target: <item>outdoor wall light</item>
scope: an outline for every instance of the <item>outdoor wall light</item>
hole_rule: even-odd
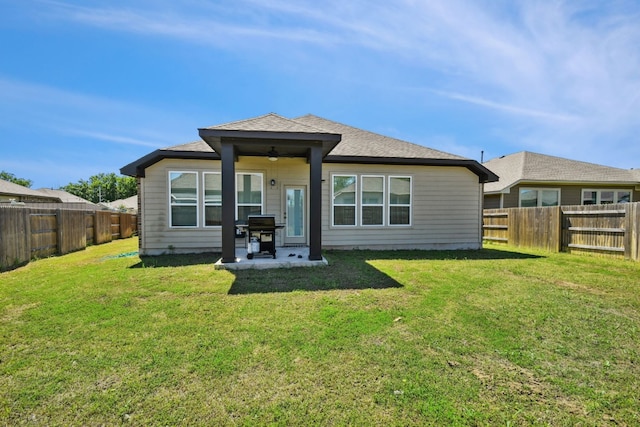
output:
[[[271,179],[270,182],[270,184],[272,187],[276,185],[276,181],[275,179]]]
[[[278,159],[278,153],[272,145],[272,149],[268,152],[268,160],[271,161],[277,161]]]

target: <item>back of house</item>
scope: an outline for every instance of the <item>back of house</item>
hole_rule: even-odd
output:
[[[223,252],[223,259],[233,263],[236,247],[242,245],[237,225],[246,221],[249,215],[271,214],[282,227],[276,234],[276,246],[309,246],[310,259],[317,258],[321,249],[479,249],[482,244],[482,201],[484,184],[498,180],[494,173],[476,161],[364,130],[312,115],[289,119],[271,113],[256,118],[199,129],[201,140],[154,151],[122,168],[121,173],[138,178],[140,253],[150,255],[172,252]]]

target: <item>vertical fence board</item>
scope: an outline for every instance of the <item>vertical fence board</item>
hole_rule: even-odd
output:
[[[625,240],[625,258],[639,261],[640,259],[640,203],[633,203],[625,206],[626,221],[625,224],[626,233]]]
[[[98,211],[95,213],[94,232],[95,232],[94,239],[94,244],[99,244],[106,243],[112,241],[111,218],[111,212],[105,211]]]
[[[86,245],[90,245],[94,244],[94,240],[95,232],[94,228],[95,218],[95,212],[85,212],[85,219],[84,217],[85,225],[85,235]]]
[[[29,209],[20,209],[9,207],[0,208],[0,271],[7,270],[28,263],[31,258],[30,235],[30,224]]]
[[[58,247],[58,237],[57,216],[55,211],[43,209],[31,209],[30,217],[31,235],[31,258],[39,258],[48,257],[56,254]]]
[[[120,238],[127,238],[132,236],[135,230],[137,220],[136,215],[128,214],[124,213],[120,215]]]
[[[84,226],[85,224],[85,211],[62,210],[58,210],[58,254],[64,254],[86,248],[86,230]]]
[[[626,252],[627,242],[627,231],[625,205],[589,205],[585,206],[563,206],[563,232],[564,236],[562,250],[569,252],[583,252],[607,256],[624,257]]]
[[[508,225],[509,209],[488,209],[483,211],[483,239],[496,242],[508,243]]]
[[[111,216],[111,229],[112,239],[114,240],[120,238],[120,226],[121,214],[119,213],[112,213]]]
[[[561,237],[560,218],[561,214],[558,207],[543,207],[539,208],[514,208],[509,212],[508,231],[508,242],[514,246],[538,248],[549,251],[558,251],[560,247]]]

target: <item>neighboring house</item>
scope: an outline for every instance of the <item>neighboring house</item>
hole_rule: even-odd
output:
[[[627,170],[524,151],[491,160],[482,164],[500,177],[499,181],[487,183],[484,189],[484,208],[490,208],[603,204],[640,201],[640,170]]]
[[[49,195],[40,191],[31,189],[5,180],[0,180],[0,203],[8,203],[12,202],[17,203],[30,203],[34,202],[41,203],[45,202],[48,203],[62,203],[60,197]]]
[[[138,205],[138,196],[134,195],[125,199],[120,199],[112,201],[113,202],[102,203],[102,205],[110,209],[130,213],[137,213]]]
[[[64,204],[64,209],[92,210],[97,210],[101,209],[101,207],[85,199],[75,195],[63,190],[55,189],[42,188],[37,190],[38,191],[49,196],[58,197]]]
[[[311,115],[290,120],[272,113],[256,118],[199,129],[200,141],[157,150],[123,167],[120,173],[138,178],[140,253],[150,255],[171,252],[222,251],[222,262],[236,262],[236,221],[244,222],[250,214],[273,214],[285,227],[276,233],[276,246],[309,246],[309,260],[320,260],[322,248],[403,249],[439,249],[480,248],[482,244],[482,189],[484,183],[497,181],[496,175],[476,161],[370,132]]]

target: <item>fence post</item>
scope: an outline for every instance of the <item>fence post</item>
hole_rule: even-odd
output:
[[[24,211],[25,236],[25,244],[27,256],[26,263],[30,262],[32,255],[32,240],[31,217],[31,208],[25,208]]]
[[[625,205],[625,224],[624,253],[626,259],[640,260],[640,244],[639,240],[640,216],[640,208],[639,210],[640,203],[629,203]]]
[[[564,222],[563,214],[561,206],[557,206],[556,209],[556,226],[555,224],[556,229],[557,237],[556,235],[555,250],[557,253],[561,252],[563,247],[563,220]]]
[[[63,225],[62,210],[57,208],[55,212],[56,222],[56,239],[57,255],[63,255]]]

